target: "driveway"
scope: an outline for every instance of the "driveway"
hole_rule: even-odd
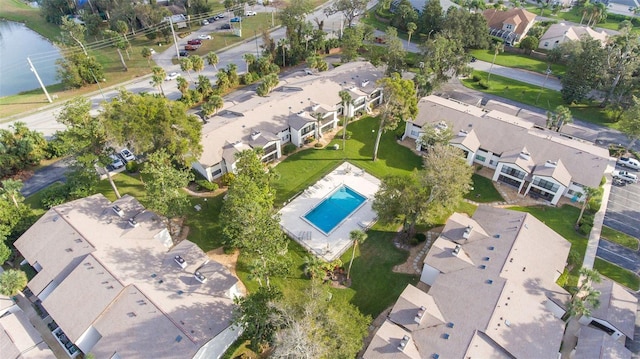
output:
[[[640,239],[640,184],[628,184],[623,186],[618,186],[612,185],[611,192],[604,220],[605,225],[619,231]],[[619,170],[624,168],[616,167]]]
[[[69,163],[69,159],[62,159],[50,165],[37,170],[32,177],[23,182],[24,185],[20,193],[24,196],[27,197],[57,181],[64,181],[66,172],[68,171]]]

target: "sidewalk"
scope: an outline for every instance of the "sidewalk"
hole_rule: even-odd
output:
[[[606,182],[603,186],[603,192],[601,205],[594,217],[594,221],[592,229],[590,233],[586,251],[584,257],[583,266],[592,270],[594,264],[602,229],[604,219],[608,203],[611,190],[611,181],[608,177]],[[613,169],[610,164],[604,173],[610,173]]]

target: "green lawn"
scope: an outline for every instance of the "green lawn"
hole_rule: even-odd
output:
[[[582,18],[582,12],[579,7],[575,7],[568,11],[563,11],[559,12],[555,15],[552,14],[551,9],[545,9],[543,12],[543,16],[553,19],[557,19],[559,22],[563,20],[570,21],[579,24]],[[595,27],[597,27],[612,30],[618,30],[618,27],[621,21],[610,19],[612,18],[608,18],[598,23]],[[539,6],[531,5],[533,6],[526,6],[525,9],[537,15],[541,15],[541,11]],[[583,26],[588,20],[588,15],[583,21]],[[633,31],[639,31],[636,27]],[[632,12],[628,14],[632,17]]]
[[[552,111],[559,105],[568,106],[571,110],[573,116],[582,120],[596,124],[609,127],[615,127],[607,118],[603,109],[599,107],[599,103],[568,105],[563,102],[560,92],[548,89],[541,90],[540,86],[537,86],[492,74],[490,78],[490,88],[487,90],[482,88],[470,78],[462,80],[462,84],[467,87],[480,91],[541,108]],[[474,75],[479,75],[481,78],[486,80],[488,73],[474,70]]]
[[[496,189],[491,180],[485,177],[481,176],[477,174],[473,174],[472,177],[473,184],[473,188],[465,197],[466,199],[481,203],[502,202],[504,200],[500,194]]]
[[[574,230],[574,226],[580,211],[578,208],[569,205],[565,205],[559,208],[543,206],[531,207],[510,207],[510,209],[530,213],[570,242],[571,242],[571,251],[576,254],[570,255],[568,259],[568,265],[572,267],[567,283],[568,288],[577,286],[578,280],[578,272],[581,267],[583,262],[588,240],[589,239],[579,234]]]
[[[505,52],[502,52],[496,56],[495,64],[507,67],[516,68],[546,74],[547,63],[541,60],[530,57],[525,55]],[[494,52],[491,50],[486,50],[481,49],[477,50],[472,50],[471,54],[481,61],[485,61],[490,63],[493,62]],[[550,66],[554,75],[563,75],[566,71],[566,66],[558,64],[551,64]]]
[[[620,284],[625,286],[635,291],[640,290],[640,278],[634,273],[602,259],[596,257],[594,265],[594,269],[598,270],[601,274]]]
[[[382,136],[377,161],[372,161],[373,150],[378,122],[377,118],[366,117],[360,120],[348,124],[348,131],[353,132],[353,136],[347,143],[344,151],[341,139],[335,139],[330,145],[323,149],[308,149],[297,152],[278,165],[276,169],[280,176],[274,185],[276,192],[275,206],[279,206],[299,192],[303,190],[339,165],[342,161],[347,160],[359,167],[363,168],[369,173],[379,178],[392,174],[405,174],[422,167],[422,159],[407,148],[398,144],[393,133],[389,132]],[[340,150],[329,149],[334,144],[339,144]]]
[[[634,250],[638,250],[638,239],[618,231],[606,226],[602,227],[601,237],[613,242]]]

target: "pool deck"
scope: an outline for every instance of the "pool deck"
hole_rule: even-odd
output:
[[[380,180],[348,162],[344,162],[337,168],[301,193],[280,210],[281,220],[281,226],[290,237],[295,240],[312,253],[324,260],[329,262],[338,258],[351,246],[352,242],[349,235],[352,230],[366,230],[374,224],[376,219],[376,214],[371,208],[374,197],[380,186]],[[308,223],[302,217],[326,198],[335,188],[345,185],[367,198],[363,205],[340,223],[336,227],[328,236]]]

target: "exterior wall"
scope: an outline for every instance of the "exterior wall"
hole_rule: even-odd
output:
[[[595,318],[588,316],[583,316],[578,320],[580,324],[584,325],[588,325],[593,321],[598,323],[609,328],[614,331],[611,335],[613,339],[617,340],[622,337],[624,337],[624,334],[618,330],[615,326],[611,324],[607,321],[596,318]]]
[[[282,155],[281,147],[281,143],[278,139],[277,141],[272,141],[267,144],[263,148],[267,149],[275,145],[275,147],[272,151],[266,152],[262,159],[264,161],[270,162],[270,161],[281,157]]]
[[[211,175],[211,173],[210,168],[205,169],[199,162],[195,161],[191,163],[191,167],[204,177],[209,181],[212,181],[213,179]]]
[[[469,149],[459,144],[452,144],[452,146],[460,149],[466,153],[467,153],[467,155],[465,159],[468,165],[472,165],[473,162],[475,157],[475,153],[470,151]]]
[[[81,350],[85,353],[89,353],[91,350],[98,342],[103,336],[92,326],[88,327],[84,333],[79,337],[75,344]]]
[[[545,308],[549,311],[557,318],[562,318],[566,312],[564,309],[554,302],[548,299],[547,299],[545,303]]]
[[[555,37],[547,39],[541,40],[538,48],[550,50],[555,48],[564,42],[564,36],[559,36],[561,37]]]
[[[427,264],[424,264],[423,269],[421,275],[420,281],[425,283],[431,286],[435,282],[437,278],[440,273],[440,271],[432,267]]]

